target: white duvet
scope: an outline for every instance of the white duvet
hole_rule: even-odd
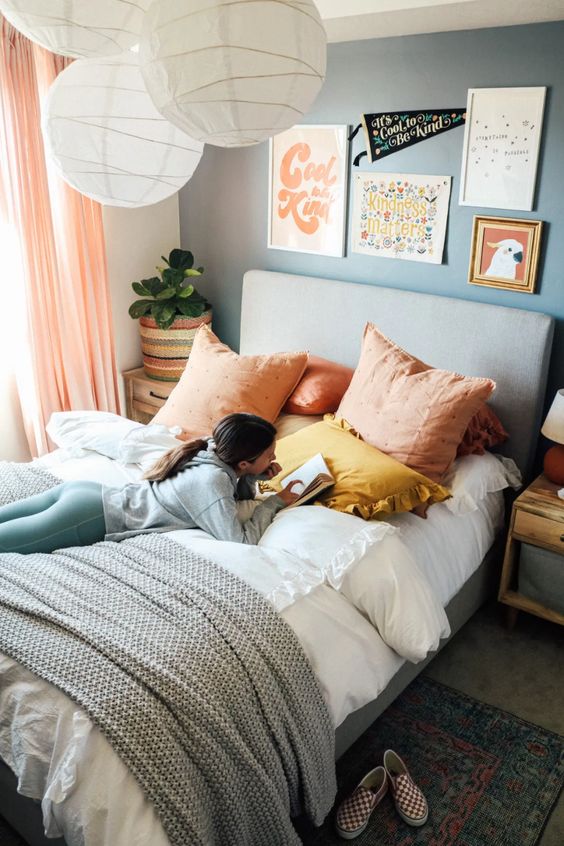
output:
[[[471,513],[456,516],[442,504],[431,507],[426,522],[412,515],[398,515],[388,523],[368,524],[358,518],[314,506],[282,511],[256,547],[217,541],[199,530],[172,532],[170,537],[237,574],[267,598],[295,631],[318,679],[335,725],[379,694],[405,660],[420,661],[450,633],[443,607],[480,563],[502,520],[503,499],[500,493],[486,493]],[[7,656],[0,655],[0,755],[18,776],[20,793],[41,800],[46,835],[64,836],[69,846],[164,846],[169,843],[152,808],[127,769],[83,711],[55,687],[39,679]],[[114,485],[139,477],[138,467],[120,464],[96,453],[74,459],[61,450],[40,461],[62,478],[93,478]]]

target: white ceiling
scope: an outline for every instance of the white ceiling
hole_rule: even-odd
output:
[[[564,0],[315,0],[324,22],[329,41],[333,42],[456,30],[503,26],[560,20],[564,19]]]

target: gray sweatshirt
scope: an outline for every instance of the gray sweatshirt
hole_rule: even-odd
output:
[[[238,517],[236,501],[255,498],[257,477],[249,476],[237,477],[235,471],[208,448],[199,452],[178,474],[159,482],[145,480],[127,484],[120,488],[104,486],[102,495],[106,530],[105,540],[118,541],[135,535],[152,531],[169,531],[178,529],[201,528],[220,540],[256,544],[279,510],[284,507],[284,502],[275,494],[257,505],[250,519],[241,524]]]

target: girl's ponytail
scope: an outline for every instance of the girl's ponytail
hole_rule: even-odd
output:
[[[259,455],[274,443],[277,431],[272,424],[264,419],[249,413],[237,412],[225,416],[216,425],[212,433],[214,451],[219,459],[232,468],[236,468],[241,461],[253,462]],[[201,451],[209,449],[209,439],[196,439],[182,443],[164,454],[142,478],[154,482],[160,482],[176,474]]]
[[[143,475],[144,480],[159,482],[177,474],[181,470],[183,465],[193,459],[198,452],[208,448],[208,439],[194,439],[180,444],[167,452]]]

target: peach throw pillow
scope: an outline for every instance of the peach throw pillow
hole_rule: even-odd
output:
[[[319,415],[336,411],[342,398],[350,383],[354,372],[353,369],[320,357],[309,355],[306,368],[299,383],[287,401],[283,411],[288,414]]]
[[[443,370],[433,369],[405,351],[383,335],[374,325],[369,323],[365,329],[360,359],[351,383],[337,411],[337,417],[346,419],[365,441],[436,482],[440,482],[456,456],[457,450],[470,420],[496,387],[491,379],[469,377]]]
[[[268,355],[238,355],[218,339],[208,326],[204,325],[197,331],[191,353],[181,378],[164,405],[157,413],[152,422],[168,426],[179,425],[196,437],[210,434],[216,422],[227,414],[242,411],[256,414],[274,423],[282,407],[302,376],[307,362],[307,352],[285,352]]]

